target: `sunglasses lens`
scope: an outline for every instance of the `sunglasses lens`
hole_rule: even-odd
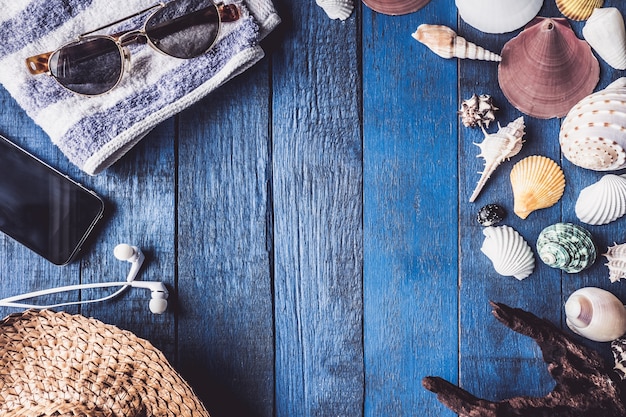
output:
[[[219,13],[214,3],[209,0],[177,0],[168,3],[149,18],[145,26],[146,35],[155,47],[168,55],[179,58],[188,59],[204,54],[209,50],[217,38],[220,25]]]
[[[61,85],[74,92],[85,95],[97,95],[107,92],[115,86],[121,77],[123,69],[123,56],[117,44],[111,38],[97,37],[83,39],[77,42],[66,45],[54,53],[50,58],[49,64],[51,73]]]

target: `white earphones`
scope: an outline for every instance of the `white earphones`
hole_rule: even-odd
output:
[[[127,281],[85,284],[81,284],[66,286],[33,292],[11,297],[0,300],[0,306],[24,308],[51,308],[99,302],[109,300],[119,295],[130,287],[151,289],[151,299],[149,303],[150,312],[157,314],[161,314],[165,312],[167,308],[168,291],[163,283],[152,281],[134,281],[144,261],[145,257],[139,248],[125,244],[119,244],[114,249],[114,255],[117,259],[127,261],[132,264],[126,280]],[[122,287],[108,296],[96,299],[47,305],[37,305],[17,302],[23,300],[53,294],[84,289],[103,288],[110,287]]]

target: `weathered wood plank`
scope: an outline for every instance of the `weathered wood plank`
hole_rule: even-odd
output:
[[[364,179],[364,329],[367,398],[364,415],[433,416],[453,415],[420,385],[421,378],[427,375],[441,375],[454,381],[458,378],[457,243],[457,160],[456,137],[457,65],[454,60],[444,60],[410,37],[421,22],[454,26],[456,12],[447,2],[432,2],[417,13],[398,17],[383,16],[363,7]]]
[[[272,135],[274,232],[275,257],[274,271],[276,346],[276,416],[359,416],[363,407],[362,288],[362,152],[360,128],[359,32],[356,15],[344,22],[328,19],[322,9],[309,2],[282,2],[281,15],[286,31],[282,47],[274,55]]]

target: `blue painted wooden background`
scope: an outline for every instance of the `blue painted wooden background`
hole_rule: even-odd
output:
[[[148,257],[140,279],[164,281],[171,289],[171,307],[165,315],[155,316],[148,311],[146,293],[132,290],[115,302],[68,309],[135,332],[160,348],[194,387],[214,416],[284,417],[303,416],[452,416],[419,382],[426,375],[440,375],[483,397],[495,400],[517,395],[543,395],[553,387],[536,345],[500,325],[491,317],[488,299],[523,308],[563,325],[562,303],[575,289],[588,285],[606,287],[626,301],[624,284],[610,284],[602,256],[591,269],[572,276],[538,263],[534,273],[523,281],[498,276],[479,249],[484,238],[474,214],[481,205],[497,201],[510,212],[506,220],[533,245],[541,229],[558,221],[577,221],[573,209],[579,191],[602,175],[575,167],[561,156],[558,141],[559,120],[526,119],[526,142],[520,154],[500,167],[475,203],[467,203],[483,163],[473,142],[482,140],[481,132],[462,127],[456,114],[460,101],[476,93],[492,94],[499,109],[498,120],[504,125],[521,114],[505,100],[497,84],[497,63],[440,59],[409,36],[420,23],[446,24],[470,40],[497,52],[518,32],[502,35],[484,35],[458,19],[453,0],[434,0],[415,14],[393,17],[376,13],[360,3],[346,22],[330,20],[314,2],[274,1],[284,23],[263,43],[269,55],[260,63],[202,101],[158,127],[117,164],[99,176],[90,178],[71,165],[17,106],[5,90],[0,89],[0,132],[105,197],[108,217],[83,257],[68,267],[54,267],[3,236],[0,240],[2,296],[59,285],[123,279],[128,267],[111,256],[114,245],[123,241],[142,247]],[[507,175],[515,162],[534,153],[549,156],[563,166],[567,183],[564,198],[555,206],[521,220],[512,214],[513,200]],[[626,219],[605,226],[590,227],[601,254],[609,244],[626,242]],[[600,88],[622,75],[602,62]],[[546,0],[540,16],[560,16],[552,0]],[[626,9],[618,0],[606,0],[605,5]],[[607,344],[593,344],[608,358]],[[579,37],[583,23],[573,22]]]

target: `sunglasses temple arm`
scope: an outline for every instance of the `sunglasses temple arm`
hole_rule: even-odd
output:
[[[49,72],[49,63],[48,65],[49,58],[52,52],[48,52],[46,53],[40,54],[26,58],[26,65],[29,71],[32,75],[36,75]]]
[[[234,4],[226,4],[228,5],[221,4],[217,5],[220,16],[221,22],[232,22],[238,20],[240,17],[240,11],[238,7]]]

